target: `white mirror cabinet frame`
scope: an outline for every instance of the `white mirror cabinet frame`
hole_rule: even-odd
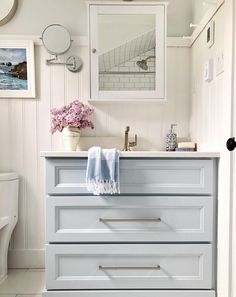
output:
[[[89,35],[90,69],[90,101],[128,101],[145,101],[149,100],[154,101],[166,101],[166,35],[167,13],[167,2],[141,1],[136,2],[112,1],[88,1],[89,21]],[[130,91],[103,91],[99,90],[99,64],[98,31],[98,15],[101,14],[147,14],[156,15],[156,23],[155,27],[156,31],[156,65],[155,90],[138,91],[134,90]]]

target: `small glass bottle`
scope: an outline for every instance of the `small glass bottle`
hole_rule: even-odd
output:
[[[171,124],[171,128],[169,132],[168,134],[167,132],[166,139],[166,151],[175,151],[175,149],[177,146],[177,135],[174,131],[174,127],[178,125],[176,124]]]

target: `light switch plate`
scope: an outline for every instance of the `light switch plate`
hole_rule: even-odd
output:
[[[211,82],[213,80],[214,76],[214,60],[212,59],[210,59],[206,61],[204,65],[204,81],[209,82]]]
[[[216,55],[216,76],[217,76],[224,72],[224,52],[223,50],[219,50]]]

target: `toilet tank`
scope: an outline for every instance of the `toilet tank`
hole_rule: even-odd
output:
[[[17,221],[18,215],[18,196],[19,182],[19,178],[17,174],[15,173],[0,173],[0,218],[7,217],[11,220],[14,217]]]

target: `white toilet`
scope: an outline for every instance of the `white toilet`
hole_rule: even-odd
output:
[[[9,242],[13,231],[17,222],[18,218],[18,195],[19,179],[17,173],[0,173],[0,283],[7,275],[7,257]]]

